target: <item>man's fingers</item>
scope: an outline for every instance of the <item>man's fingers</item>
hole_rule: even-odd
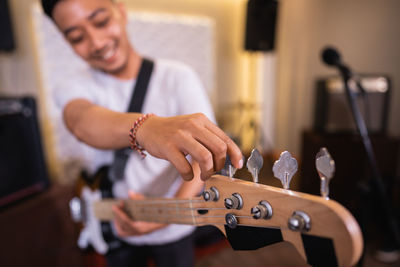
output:
[[[227,153],[230,157],[231,161],[234,166],[234,167],[239,169],[243,167],[243,156],[239,147],[219,128],[214,124],[210,122],[210,123],[206,125],[206,129],[207,128],[221,139],[226,145],[227,149]]]
[[[169,149],[168,153],[165,153],[168,155],[167,160],[171,162],[175,167],[178,171],[184,180],[188,181],[192,180],[194,176],[192,168],[190,164],[184,155],[183,152],[174,147],[173,147]]]
[[[115,217],[115,220],[122,223],[129,223],[130,219],[126,213],[120,208],[117,206],[113,206],[112,209],[114,213]]]
[[[184,180],[190,180],[194,177],[192,167],[185,156],[189,154],[198,162],[201,169],[201,178],[204,180],[210,177],[216,171],[221,170],[224,166],[227,153],[230,157],[232,163],[237,169],[243,166],[242,154],[238,146],[219,128],[213,123],[203,114],[198,113],[196,114],[186,115],[169,118],[163,118],[154,116],[143,125],[137,135],[137,139],[145,148],[149,153],[156,157],[165,159],[171,162],[181,175]],[[154,142],[146,142],[146,137]]]
[[[130,226],[130,219],[125,213],[122,209],[117,206],[113,206],[112,209],[115,216],[114,218],[115,226],[117,231],[120,236],[125,236],[132,235],[132,230]]]
[[[214,161],[212,152],[208,149],[200,142],[192,136],[182,136],[181,149],[184,152],[190,152],[191,157],[199,164],[201,172],[201,179],[204,180],[208,179],[215,171],[214,168]]]
[[[143,194],[137,193],[131,190],[129,190],[128,195],[129,193],[129,198],[133,200],[142,200],[146,197]]]
[[[201,131],[197,131],[195,138],[198,141],[211,152],[212,156],[213,164],[213,168],[214,172],[219,170],[223,168],[225,163],[226,155],[227,151],[227,147],[226,143],[213,133],[206,128]],[[209,155],[205,154],[203,155],[207,156]],[[204,150],[203,153],[205,153]]]

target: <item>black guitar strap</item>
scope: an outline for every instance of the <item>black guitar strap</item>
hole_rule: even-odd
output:
[[[143,105],[151,75],[154,67],[154,62],[149,59],[143,58],[136,83],[133,92],[127,112],[134,112],[141,113]],[[129,155],[133,151],[129,148],[122,148],[114,152],[114,160],[112,164],[109,169],[109,179],[114,182],[123,178],[125,168]]]

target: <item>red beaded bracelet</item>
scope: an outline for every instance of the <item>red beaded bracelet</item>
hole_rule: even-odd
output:
[[[129,137],[130,137],[130,141],[131,149],[134,150],[136,150],[144,159],[146,156],[145,152],[144,154],[145,149],[139,145],[136,139],[136,134],[138,130],[146,120],[147,119],[152,116],[155,115],[151,113],[140,116],[137,120],[136,120],[130,130]]]

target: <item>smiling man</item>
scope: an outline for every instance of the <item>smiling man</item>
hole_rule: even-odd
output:
[[[116,77],[122,79],[129,79],[136,75],[135,70],[139,69],[140,57],[130,45],[128,39],[125,26],[127,18],[122,4],[113,4],[108,1],[59,1],[61,2],[53,8],[53,18],[57,25],[77,54],[93,67],[99,69]]]
[[[207,118],[214,118],[210,103],[198,77],[189,67],[177,62],[156,59],[148,86],[141,114],[126,112],[130,101],[143,60],[129,42],[126,30],[127,16],[124,5],[110,0],[42,0],[43,9],[53,20],[62,34],[77,54],[89,64],[88,69],[64,80],[55,89],[55,101],[62,109],[65,123],[73,135],[84,143],[96,149],[89,164],[91,169],[96,169],[105,164],[113,164],[113,150],[131,145],[140,152],[144,149],[150,154],[143,160],[141,154],[134,152],[130,153],[120,185],[114,192],[116,198],[127,198],[129,190],[131,198],[156,197],[189,197],[198,194],[203,186],[200,177],[204,180],[223,167],[226,154],[230,155],[236,168],[241,168],[242,155],[238,147],[214,124]],[[114,222],[114,231],[124,242],[122,248],[108,252],[107,259],[110,266],[145,266],[148,255],[153,258],[157,266],[193,266],[193,244],[191,235],[194,229],[190,226],[170,225],[132,221],[124,212],[122,207],[113,207],[116,218]],[[186,155],[190,155],[193,161],[189,162]],[[129,141],[128,134],[130,129],[132,134]],[[185,183],[180,177],[191,181]]]

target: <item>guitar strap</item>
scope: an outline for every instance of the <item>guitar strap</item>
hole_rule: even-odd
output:
[[[103,166],[98,172],[105,174],[106,177],[101,178],[99,187],[103,199],[104,198],[113,198],[112,186],[114,182],[123,179],[125,168],[129,155],[133,151],[129,148],[124,148],[114,151],[114,160],[111,166]],[[154,66],[154,62],[148,59],[143,58],[136,83],[130,101],[127,112],[141,112],[150,79]],[[101,222],[101,229],[104,240],[108,246],[108,252],[112,251],[121,247],[124,242],[114,235],[110,222]]]
[[[143,105],[151,75],[154,67],[154,62],[149,59],[143,58],[136,83],[133,91],[129,106],[127,112],[134,112],[141,113]],[[112,164],[109,169],[109,179],[114,182],[123,178],[125,168],[129,155],[133,151],[129,148],[124,148],[114,151],[114,160]]]

